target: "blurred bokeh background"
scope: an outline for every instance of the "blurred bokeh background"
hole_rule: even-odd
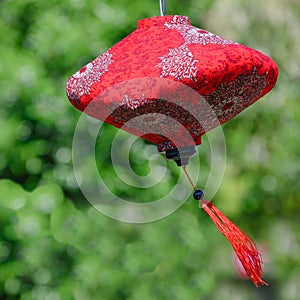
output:
[[[300,143],[300,6],[298,0],[218,0],[167,0],[167,14],[180,14],[189,16],[192,24],[264,52],[277,62],[280,71],[277,85],[272,92],[224,126],[227,148],[227,166],[223,182],[214,200],[220,208],[256,240],[263,252],[265,263],[265,279],[271,286],[256,289],[250,281],[241,279],[234,265],[230,246],[202,211],[190,200],[177,211],[163,220],[141,225],[124,224],[105,217],[91,206],[79,190],[72,167],[72,138],[80,113],[71,106],[65,94],[65,82],[74,72],[134,30],[138,19],[159,15],[159,5],[157,0],[62,0],[56,1],[13,0],[0,2],[0,260],[0,299],[106,299],[110,300],[195,299],[249,300],[254,299],[297,300],[300,294]],[[103,147],[98,149],[97,156],[104,176],[114,191],[122,196],[122,192],[114,182],[117,178],[109,158],[110,145],[117,130],[111,126],[104,126],[102,137]],[[134,200],[153,201],[171,189],[178,176],[178,168],[170,161],[168,178],[160,188],[146,190],[126,188],[126,193]],[[140,141],[136,151],[132,153],[133,167],[141,176],[149,172],[148,160],[143,150],[152,146]],[[209,167],[209,161],[199,146],[199,157],[204,169]]]

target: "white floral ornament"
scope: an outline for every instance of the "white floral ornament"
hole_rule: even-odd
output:
[[[197,68],[196,68],[195,64],[199,60],[195,60],[191,51],[189,50],[188,45],[197,43],[202,45],[213,44],[223,45],[234,44],[238,44],[232,41],[227,40],[215,34],[197,28],[192,26],[188,25],[188,18],[184,16],[174,16],[172,20],[163,24],[166,26],[166,30],[174,29],[180,32],[185,41],[182,45],[177,48],[170,49],[168,54],[158,58],[162,61],[156,66],[162,68],[160,77],[163,78],[169,76],[171,76],[180,81],[183,78],[187,78],[196,81]]]
[[[184,44],[177,48],[170,49],[168,54],[162,57],[160,57],[161,61],[157,66],[161,67],[162,69],[160,78],[161,77],[173,76],[175,79],[180,80],[184,78],[193,79],[191,80],[196,80],[197,67],[194,65],[199,61],[194,59],[192,54],[188,47]]]
[[[147,99],[146,99],[144,94],[142,94],[140,98],[136,99],[133,99],[126,94],[125,95],[121,103],[121,105],[125,105],[126,107],[131,109],[135,109],[143,104],[147,103]]]
[[[198,43],[202,45],[213,44],[225,45],[232,44],[236,44],[238,43],[223,38],[217,35],[212,33],[205,30],[200,29],[196,27],[184,24],[184,20],[180,21],[178,18],[178,16],[174,16],[173,20],[169,21],[171,22],[166,22],[165,25],[168,29],[174,29],[181,33],[185,41],[186,46],[187,45],[195,43]]]
[[[67,92],[68,97],[72,98],[73,94],[74,95],[81,97],[85,94],[89,94],[91,86],[94,82],[99,81],[101,76],[108,71],[108,66],[113,62],[112,57],[113,55],[107,51],[78,71],[71,77],[68,83]]]

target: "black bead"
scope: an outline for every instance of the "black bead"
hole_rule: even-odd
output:
[[[199,189],[197,190],[195,190],[193,194],[194,199],[198,201],[202,200],[204,196],[204,194],[203,190]]]

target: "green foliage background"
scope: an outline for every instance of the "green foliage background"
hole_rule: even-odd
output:
[[[300,292],[300,203],[299,199],[300,153],[299,141],[300,105],[300,8],[297,0],[246,1],[242,0],[168,0],[168,14],[181,14],[190,16],[192,24],[262,51],[278,62],[280,73],[276,88],[268,95],[224,126],[227,148],[227,166],[223,182],[214,200],[216,204],[260,244],[266,261],[264,278],[270,283],[270,287],[255,288],[251,283],[240,279],[231,261],[231,248],[206,216],[190,201],[167,218],[149,224],[139,225],[124,224],[110,219],[100,214],[85,200],[76,183],[71,162],[72,138],[80,113],[70,105],[65,95],[65,82],[69,76],[136,28],[136,20],[159,14],[158,1],[150,0],[69,0],[51,1],[18,0],[0,2],[0,226],[0,299],[126,299],[130,300],[141,299],[274,299],[291,300],[298,299]],[[140,198],[149,201],[159,198],[162,190],[169,191],[174,183],[179,170],[169,162],[171,172],[163,187],[149,190],[126,190],[133,200]],[[108,152],[102,147],[97,154],[103,167],[103,176],[113,183],[116,176],[107,158]],[[149,165],[141,151],[135,151],[136,170],[142,174],[149,172]],[[116,129],[105,125],[103,136],[108,149]],[[200,161],[204,161],[204,169],[209,168],[199,146]],[[119,193],[116,185],[112,184],[112,189]]]

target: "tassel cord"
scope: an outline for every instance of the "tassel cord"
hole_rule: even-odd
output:
[[[212,220],[221,233],[225,236],[232,246],[235,252],[249,277],[257,287],[260,285],[269,285],[261,279],[262,273],[262,262],[261,255],[257,249],[255,242],[251,238],[251,237],[244,232],[238,227],[234,224],[209,201],[204,200],[202,203],[202,207]]]
[[[261,255],[258,250],[255,243],[248,234],[243,231],[237,226],[233,223],[220,211],[210,202],[206,200],[202,200],[205,193],[201,190],[197,190],[190,177],[186,169],[186,166],[182,166],[187,178],[194,190],[194,198],[199,201],[200,205],[203,209],[206,212],[220,232],[223,234],[230,243],[232,247],[240,261],[246,273],[255,285],[257,287],[260,285],[269,285],[261,279],[262,273],[262,260]]]
[[[193,182],[190,177],[186,169],[186,166],[184,166],[182,167],[184,171],[187,178],[191,185],[194,190],[195,192],[196,190],[196,188],[194,184],[193,183]]]

